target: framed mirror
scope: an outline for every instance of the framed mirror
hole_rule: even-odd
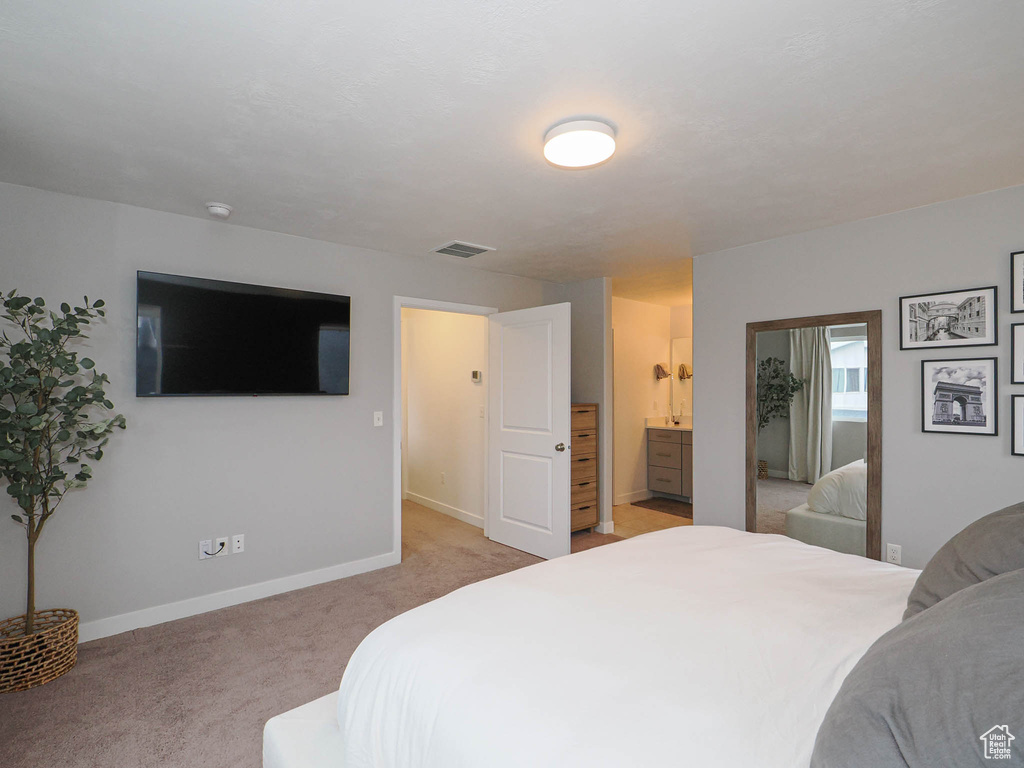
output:
[[[776,320],[746,324],[746,529],[752,532],[775,533],[839,551],[881,560],[881,445],[882,411],[881,310]]]

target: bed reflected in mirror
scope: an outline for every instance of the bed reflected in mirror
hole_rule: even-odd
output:
[[[880,559],[881,386],[880,351],[880,311],[751,323],[747,328],[747,531],[782,535],[832,550]]]

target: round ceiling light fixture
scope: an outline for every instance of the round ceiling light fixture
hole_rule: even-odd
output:
[[[603,122],[595,120],[573,120],[553,126],[547,133],[544,140],[544,156],[551,163],[562,168],[579,169],[592,167],[606,161],[616,150],[615,131],[611,126]]]
[[[209,215],[212,217],[224,220],[229,217],[233,210],[231,206],[223,203],[215,202],[209,202],[205,204]]]

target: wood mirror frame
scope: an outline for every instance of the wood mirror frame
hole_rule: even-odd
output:
[[[746,531],[756,532],[757,489],[757,409],[756,402],[757,368],[756,349],[758,332],[796,329],[820,326],[863,324],[867,325],[868,387],[867,445],[868,483],[867,488],[866,557],[881,560],[882,416],[882,385],[881,310],[867,311],[747,323],[746,331]]]

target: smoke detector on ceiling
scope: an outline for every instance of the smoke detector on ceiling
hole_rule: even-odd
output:
[[[215,202],[209,202],[205,204],[209,215],[214,218],[225,220],[229,217],[233,210],[231,206],[226,204]]]
[[[433,249],[434,252],[464,258],[468,258],[489,251],[494,251],[496,248],[457,241],[452,241]]]

